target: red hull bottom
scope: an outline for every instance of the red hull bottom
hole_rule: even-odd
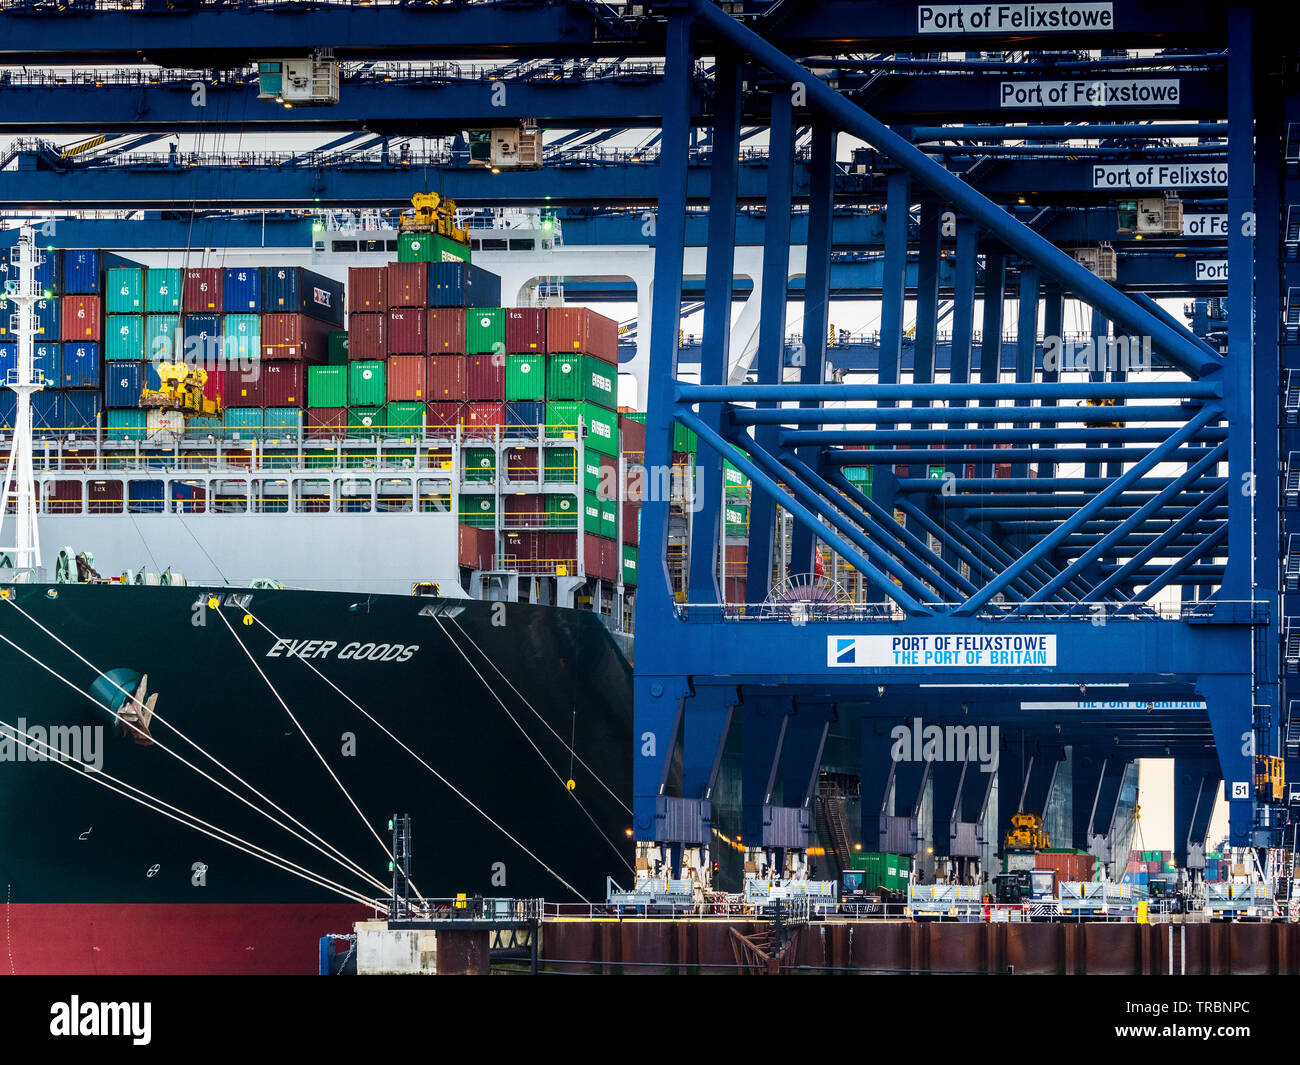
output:
[[[308,975],[318,972],[320,938],[329,933],[350,933],[354,922],[374,916],[369,908],[348,904],[9,904],[0,931],[0,973],[26,975],[118,974],[187,975],[213,974]]]

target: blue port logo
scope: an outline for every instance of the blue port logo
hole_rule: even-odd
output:
[[[857,640],[853,637],[834,637],[834,662],[838,665],[856,665],[857,651]]]

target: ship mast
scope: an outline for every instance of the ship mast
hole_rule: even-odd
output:
[[[3,385],[17,393],[13,439],[0,496],[0,553],[11,553],[16,570],[33,569],[41,565],[33,459],[31,396],[46,385],[43,376],[34,366],[33,346],[34,330],[34,302],[46,297],[39,287],[36,270],[44,258],[36,248],[32,227],[22,227],[18,242],[10,251],[11,264],[16,268],[17,278],[5,282],[5,297],[15,309],[9,323],[16,340],[17,367],[9,370]],[[15,532],[13,545],[5,544],[3,532],[10,498],[15,501]]]

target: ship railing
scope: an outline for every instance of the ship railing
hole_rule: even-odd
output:
[[[981,620],[1021,622],[1046,621],[1068,621],[1096,623],[1094,619],[1103,613],[1107,621],[1209,621],[1227,616],[1252,621],[1265,621],[1268,616],[1268,603],[1263,600],[1217,600],[1183,603],[1135,603],[1130,601],[990,604],[973,616]],[[801,624],[812,622],[902,622],[908,617],[895,603],[830,603],[796,602],[723,603],[677,602],[674,607],[678,619],[699,622],[726,621]]]

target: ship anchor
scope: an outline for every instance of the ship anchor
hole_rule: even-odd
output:
[[[117,732],[119,736],[131,736],[138,745],[146,746],[154,743],[150,733],[150,724],[158,697],[156,693],[146,697],[148,679],[147,674],[142,676],[136,691],[126,699],[116,715],[118,722]]]

